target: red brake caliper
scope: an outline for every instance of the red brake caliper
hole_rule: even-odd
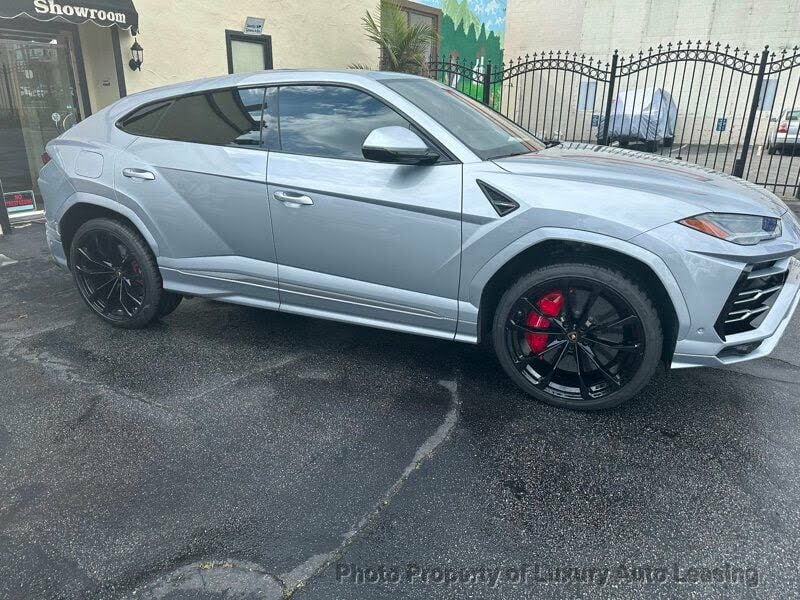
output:
[[[545,294],[536,301],[536,305],[544,316],[551,317],[555,317],[559,315],[562,309],[564,302],[564,298],[562,292],[558,290],[554,290]],[[526,340],[532,352],[541,352],[547,346],[549,334],[545,333],[526,333]],[[538,314],[534,310],[528,314],[526,323],[528,327],[536,329],[547,329],[550,324],[550,320]]]

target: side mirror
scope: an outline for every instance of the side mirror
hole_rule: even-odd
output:
[[[362,153],[365,159],[381,162],[409,165],[426,165],[433,164],[439,159],[440,155],[434,151],[415,133],[407,128],[396,126],[388,126],[374,129],[366,138],[362,146]]]

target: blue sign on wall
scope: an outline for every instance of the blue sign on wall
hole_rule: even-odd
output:
[[[726,131],[727,127],[727,118],[725,117],[719,117],[716,122],[716,125],[715,130],[719,132],[721,132]]]
[[[591,127],[599,127],[600,115],[594,113],[591,117]]]

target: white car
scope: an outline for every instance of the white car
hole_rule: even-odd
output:
[[[773,124],[770,128],[767,141],[767,150],[768,154],[773,155],[780,150],[782,154],[786,151],[793,152],[800,143],[800,110],[792,109],[783,112],[780,118],[771,118]]]

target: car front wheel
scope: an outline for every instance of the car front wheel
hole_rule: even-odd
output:
[[[636,395],[651,379],[659,366],[664,341],[658,313],[647,293],[626,275],[614,269],[593,264],[563,263],[539,268],[521,277],[503,294],[495,313],[493,332],[494,349],[504,369],[521,388],[535,398],[553,405],[580,410],[595,410],[616,406]]]

